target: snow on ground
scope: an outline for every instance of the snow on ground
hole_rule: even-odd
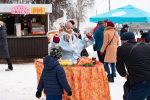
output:
[[[14,64],[14,70],[9,72],[6,72],[5,69],[7,68],[7,64],[0,64],[0,100],[39,100],[35,96],[36,89],[37,87],[37,83],[36,72],[34,63],[30,63],[28,64]],[[122,100],[123,90],[123,85],[125,81],[125,79],[124,78],[119,76],[117,72],[117,77],[115,78],[115,82],[113,83],[109,83],[110,87],[111,97],[112,99],[110,100]],[[97,53],[93,51],[93,50],[92,46],[91,46],[87,48],[87,49],[89,53],[90,57],[96,57],[97,55]],[[46,97],[42,96],[42,99],[39,99],[41,100],[45,100],[45,98]]]

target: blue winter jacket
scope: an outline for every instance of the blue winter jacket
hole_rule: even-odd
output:
[[[97,51],[100,51],[103,44],[104,35],[103,31],[104,32],[105,27],[102,25],[103,26],[99,26],[96,30],[93,37],[94,37],[95,40],[95,44],[92,46],[95,47]]]
[[[67,81],[65,72],[63,68],[59,63],[57,60],[52,57],[47,55],[44,60],[44,68],[40,79],[39,84],[37,89],[40,91],[42,91],[44,87],[44,93],[47,95],[60,95],[64,94],[63,89],[63,88],[67,91],[65,92],[70,92],[71,90],[71,89]]]

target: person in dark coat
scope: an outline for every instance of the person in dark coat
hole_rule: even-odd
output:
[[[120,30],[122,36],[123,33],[128,31],[128,27],[129,27],[126,23],[121,30],[121,32]]]
[[[105,63],[103,61],[103,57],[104,56],[100,55],[100,51],[102,47],[104,38],[104,32],[103,34],[105,27],[103,25],[103,21],[101,21],[101,25],[96,29],[94,36],[93,36],[95,40],[95,44],[93,46],[94,51],[97,51],[97,54],[100,62]]]
[[[147,32],[145,32],[141,34],[141,39],[142,38],[145,38],[145,42],[148,43],[149,43],[150,39],[150,34]],[[141,33],[141,31],[139,32]]]
[[[0,58],[5,59],[6,59],[6,60],[8,64],[8,69],[5,69],[5,71],[12,71],[13,70],[12,63],[10,59],[10,57],[8,49],[7,36],[7,31],[6,33],[7,30],[5,26],[4,26],[2,21],[0,21]]]
[[[43,64],[44,64],[44,68],[39,82],[36,94],[36,97],[39,98],[41,97],[41,94],[44,87],[44,93],[45,93],[47,98],[45,99],[48,100],[62,100],[62,94],[64,94],[63,89],[65,89],[67,93],[68,91],[68,96],[71,96],[72,94],[71,89],[67,81],[65,72],[63,68],[59,63],[60,59],[61,61],[62,54],[61,50],[56,48],[53,48],[50,53],[50,57],[49,55],[45,56]]]
[[[123,42],[122,46],[118,47],[117,52],[117,59],[116,68],[118,72],[121,76],[126,78],[126,80],[128,75],[129,84],[130,88],[129,94],[128,92],[127,100],[145,100],[150,94],[150,46],[144,43],[140,43],[137,47],[133,49],[132,53],[130,54],[130,58],[128,58],[132,47],[137,43],[134,39],[136,38],[132,32],[125,32],[121,37],[122,42]],[[127,65],[127,61],[129,62],[128,64],[128,68],[126,67]]]

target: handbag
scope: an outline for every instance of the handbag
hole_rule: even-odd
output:
[[[127,97],[130,90],[131,89],[129,80],[129,76],[128,76],[127,75],[127,80],[124,84],[123,87],[124,91],[123,100],[127,100]],[[130,56],[134,48],[138,46],[141,42],[136,43],[131,49],[127,60],[127,64],[126,67],[127,65],[128,75],[129,75],[129,63]]]
[[[116,31],[115,32],[113,36],[113,37],[109,43],[106,47],[103,53],[103,61],[101,62],[104,62],[104,60],[106,53],[107,48],[111,43],[115,35]]]
[[[84,56],[88,57],[89,55],[86,49],[84,49],[82,50],[80,55],[83,56]]]

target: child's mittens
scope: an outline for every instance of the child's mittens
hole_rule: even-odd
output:
[[[41,91],[37,91],[36,93],[36,97],[39,98],[41,97],[42,92]]]
[[[68,91],[68,96],[71,96],[72,95],[72,91],[70,91],[69,93]]]

